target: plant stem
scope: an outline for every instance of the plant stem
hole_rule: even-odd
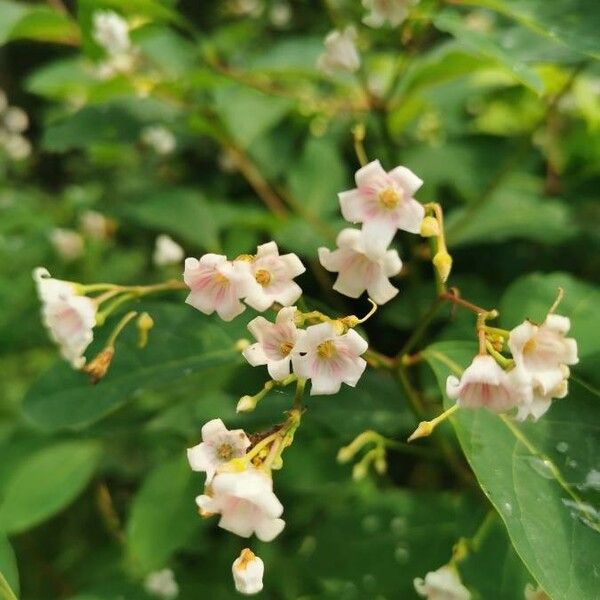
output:
[[[119,335],[131,320],[137,316],[137,311],[131,311],[123,316],[117,324],[111,333],[106,343],[106,347],[113,347],[116,340]]]
[[[0,571],[0,592],[4,600],[18,600],[18,599],[5,578]]]
[[[421,320],[407,341],[397,355],[396,359],[399,363],[402,357],[412,351],[422,337],[426,330],[437,314],[446,299],[444,296],[437,296],[429,309],[421,319]]]

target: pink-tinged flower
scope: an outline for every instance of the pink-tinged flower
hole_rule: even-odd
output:
[[[294,278],[305,272],[305,268],[296,254],[292,253],[280,255],[275,241],[258,246],[256,256],[250,261],[235,261],[248,264],[254,281],[244,299],[246,304],[259,311],[265,311],[276,301],[284,306],[289,306],[295,303],[302,293],[300,286],[293,281]]]
[[[570,328],[570,320],[566,317],[549,313],[542,325],[538,325],[525,321],[511,331],[508,344],[516,364],[530,377],[532,384],[545,394],[559,386],[565,377],[564,365],[576,365],[578,361],[577,343],[575,339],[565,337]]]
[[[325,52],[319,56],[316,67],[328,74],[333,74],[338,71],[347,72],[356,72],[360,67],[360,57],[356,47],[356,29],[352,26],[348,26],[343,31],[335,30],[330,32],[325,38],[324,42],[325,48]]]
[[[273,485],[271,477],[264,472],[254,467],[250,467],[242,472],[218,472],[207,489],[207,493],[196,498],[202,516],[221,515],[219,526],[224,529],[245,538],[249,537],[254,533],[262,541],[267,542],[273,540],[283,529],[286,523],[280,518],[284,508],[272,490]]]
[[[444,566],[437,570],[426,574],[425,579],[419,578],[414,578],[414,585],[415,589],[420,596],[432,600],[470,600],[471,596],[470,592],[462,583],[456,570],[448,566]]]
[[[366,290],[369,296],[378,304],[383,304],[389,301],[398,293],[398,289],[391,284],[388,278],[397,275],[402,267],[402,263],[397,252],[393,250],[373,252],[367,252],[364,242],[364,238],[359,230],[348,228],[340,231],[336,241],[338,249],[332,251],[323,247],[318,250],[320,263],[329,271],[339,273],[332,289],[353,298],[357,298]]]
[[[212,480],[219,467],[233,459],[243,457],[251,443],[243,430],[228,430],[221,419],[213,419],[205,424],[202,428],[202,442],[186,451],[190,466],[194,471],[207,472],[207,485]]]
[[[447,380],[446,389],[449,398],[457,400],[457,404],[462,408],[476,409],[484,407],[492,412],[499,413],[505,412],[515,407],[522,397],[522,384],[521,375],[518,369],[514,369],[510,372],[505,372],[490,355],[478,355],[464,372],[460,380],[454,376],[449,376]]]
[[[198,260],[194,258],[185,258],[184,281],[191,291],[185,302],[206,314],[211,314],[216,311],[223,320],[230,321],[244,311],[245,307],[240,301],[247,293],[251,282],[247,265],[237,261],[235,265],[224,256],[215,254],[206,254]]]
[[[398,229],[418,234],[425,212],[424,207],[412,197],[424,182],[406,167],[399,166],[389,172],[385,171],[377,159],[361,168],[356,173],[355,178],[357,187],[338,194],[343,217],[351,223],[363,223],[363,233],[365,237],[365,246],[368,250],[377,249],[381,251],[388,247]]]
[[[342,383],[355,387],[366,366],[366,361],[360,357],[368,348],[368,343],[355,331],[351,329],[344,334],[338,333],[333,323],[328,322],[308,327],[302,337],[297,341],[292,361],[294,372],[300,378],[311,380],[311,395],[338,393]]]
[[[294,320],[296,312],[296,306],[282,308],[277,315],[275,323],[270,322],[261,316],[257,317],[248,324],[248,328],[257,341],[243,351],[243,355],[252,366],[267,365],[268,373],[272,379],[278,381],[283,379],[289,375],[292,352],[299,336],[302,332],[297,329]]]
[[[263,587],[264,562],[249,549],[245,547],[237,559],[233,562],[232,571],[235,586],[237,591],[246,595],[252,595],[261,591]]]
[[[182,247],[169,236],[165,234],[161,234],[156,238],[153,256],[153,263],[157,266],[163,266],[177,264],[183,260],[184,256],[184,251]]]
[[[59,347],[61,355],[76,369],[80,369],[85,363],[84,353],[93,339],[93,328],[96,323],[96,305],[90,298],[78,295],[76,286],[72,283],[52,278],[47,270],[41,267],[34,270],[33,276],[37,286],[38,295],[42,303],[42,319],[45,326],[48,330],[51,338]]]
[[[59,228],[55,228],[50,235],[50,241],[54,248],[61,258],[69,262],[73,261],[81,257],[84,251],[84,241],[81,235],[77,232],[69,229]]]
[[[363,19],[363,23],[371,27],[376,28],[382,27],[388,21],[393,28],[401,24],[407,16],[409,7],[413,2],[413,0],[363,0],[362,3],[365,9],[371,11]]]

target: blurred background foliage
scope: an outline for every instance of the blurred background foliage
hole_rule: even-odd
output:
[[[426,181],[418,199],[439,201],[445,208],[449,247],[454,257],[453,285],[479,305],[502,308],[506,328],[550,305],[558,285],[566,286],[571,316],[585,346],[580,388],[541,424],[523,426],[568,472],[568,484],[579,485],[597,519],[598,488],[584,484],[598,462],[597,411],[589,396],[598,385],[598,289],[592,285],[600,273],[600,66],[600,9],[594,0],[421,0],[399,28],[372,29],[360,24],[365,9],[351,0],[181,0],[50,0],[46,3],[0,0],[0,84],[10,103],[28,113],[30,152],[0,151],[0,571],[22,599],[100,600],[150,598],[142,583],[148,572],[173,567],[183,598],[233,599],[229,565],[244,544],[196,516],[193,499],[202,486],[185,462],[184,449],[198,441],[201,424],[213,417],[254,432],[277,422],[290,401],[287,393],[275,391],[250,416],[235,415],[237,398],[260,389],[265,373],[246,367],[235,352],[212,355],[245,335],[245,316],[227,327],[184,306],[180,295],[147,305],[157,324],[146,351],[137,350],[133,334],[126,333],[109,376],[95,388],[62,364],[47,370],[57,359],[39,322],[31,270],[43,264],[57,277],[84,282],[148,283],[180,275],[180,266],[158,267],[151,261],[156,235],[167,232],[192,256],[211,251],[236,256],[271,238],[310,267],[302,282],[306,295],[341,313],[364,313],[364,301],[350,302],[331,291],[331,278],[316,262],[316,248],[331,245],[343,223],[335,194],[351,186],[356,163],[351,127],[364,122],[367,154],[389,168],[404,163]],[[593,600],[600,586],[598,534],[569,509],[536,464],[521,474],[525,487],[503,476],[520,471],[493,455],[513,451],[494,423],[459,423],[456,431],[484,493],[478,488],[449,425],[413,451],[389,451],[387,475],[352,481],[350,468],[336,463],[337,450],[366,428],[403,440],[417,423],[404,390],[391,375],[370,371],[356,389],[310,401],[305,421],[275,483],[285,507],[286,531],[275,543],[255,545],[267,565],[265,598],[391,599],[416,597],[411,580],[447,562],[457,539],[475,535],[493,503],[500,515],[460,569],[475,599],[522,599],[524,583],[539,581],[555,599]],[[396,354],[435,296],[427,245],[404,236],[399,247],[405,266],[398,283],[402,293],[365,327],[372,345],[386,354]],[[460,361],[461,347],[448,341],[472,338],[472,316],[443,312],[434,324],[429,361],[409,375],[428,412],[439,411],[438,378],[447,374],[435,357],[444,352]],[[94,11],[112,8],[128,20],[135,54],[130,70],[99,76],[104,54],[91,35]],[[356,22],[363,66],[357,75],[324,75],[315,68],[326,32]],[[147,127],[165,127],[175,138],[170,151],[148,142]],[[57,238],[56,229],[80,232],[84,246],[71,256]],[[91,210],[107,217],[101,230],[85,224]],[[490,446],[486,455],[468,445]],[[556,448],[563,442],[575,455]]]

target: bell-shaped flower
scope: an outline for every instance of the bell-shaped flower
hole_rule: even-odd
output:
[[[414,585],[415,589],[420,596],[430,600],[470,600],[471,596],[470,592],[462,583],[456,570],[448,566],[444,566],[435,571],[427,573],[424,579],[420,578],[414,578]]]
[[[254,280],[245,298],[246,304],[261,312],[269,308],[275,301],[285,306],[289,306],[295,303],[302,293],[300,286],[293,281],[294,278],[305,272],[305,268],[296,254],[292,253],[281,255],[275,242],[271,242],[258,246],[257,253],[252,260],[239,260],[234,262],[246,264],[249,268]]]
[[[335,30],[330,32],[324,40],[325,52],[318,57],[317,64],[317,68],[327,73],[332,74],[338,71],[351,72],[357,71],[360,67],[360,57],[356,45],[356,29],[352,26],[348,26],[343,31]]]
[[[522,394],[518,405],[517,420],[523,421],[530,417],[535,421],[545,414],[550,407],[553,399],[558,399],[566,397],[568,393],[568,378],[570,374],[569,368],[564,363],[561,367],[562,377],[555,387],[548,389],[533,380],[526,372],[522,376],[527,383],[526,393]],[[523,372],[522,367],[516,367],[519,371]]]
[[[354,387],[358,382],[366,366],[366,361],[360,356],[368,349],[368,343],[352,328],[342,335],[331,321],[307,327],[304,335],[297,341],[292,361],[294,372],[299,378],[311,379],[311,395],[326,394],[334,394],[338,392],[342,383]]]
[[[409,0],[363,0],[362,3],[365,9],[370,12],[363,18],[363,23],[374,28],[381,28],[387,21],[393,28],[401,24],[405,19],[408,13],[408,10],[413,1]]]
[[[365,239],[365,248],[369,251],[375,250],[379,251],[386,250],[398,229],[419,234],[425,211],[423,205],[413,198],[414,193],[422,186],[422,180],[406,167],[399,166],[389,172],[385,171],[377,159],[360,168],[355,174],[356,188],[338,194],[343,217],[350,222],[363,224],[363,232]]]
[[[272,490],[273,484],[270,475],[254,467],[250,467],[243,471],[233,472],[218,472],[204,494],[195,498],[202,516],[221,515],[219,526],[224,529],[245,538],[249,537],[254,533],[262,541],[267,542],[273,540],[283,529],[286,523],[280,518],[284,508]]]
[[[38,295],[42,303],[42,319],[45,326],[48,330],[51,338],[59,347],[61,355],[76,369],[80,369],[85,363],[84,353],[93,339],[93,329],[96,323],[97,306],[90,298],[78,294],[76,286],[72,283],[52,278],[47,270],[41,267],[34,270],[33,276],[37,286]]]
[[[560,387],[565,376],[564,365],[576,365],[578,361],[577,343],[575,339],[566,337],[570,327],[570,320],[566,317],[554,314],[549,314],[542,325],[537,325],[529,321],[525,321],[513,329],[510,333],[508,344],[515,362],[531,380],[534,387],[543,395],[547,395],[553,390]]]
[[[186,257],[183,277],[186,284],[190,289],[190,293],[186,299],[186,303],[206,314],[211,314],[216,311],[223,320],[230,321],[243,312],[246,308],[240,301],[248,292],[251,280],[247,264],[238,263],[234,264],[227,260],[226,256],[209,253],[198,259]]]
[[[119,15],[112,11],[98,11],[93,14],[93,34],[94,41],[100,45],[109,55],[118,55],[127,52],[130,47],[129,31],[127,22]]]
[[[182,247],[169,236],[165,234],[161,234],[156,238],[153,256],[153,263],[158,266],[163,266],[177,264],[183,260],[184,256],[184,251]]]
[[[219,467],[233,459],[243,457],[250,445],[250,441],[243,430],[228,430],[221,419],[213,419],[205,424],[202,428],[202,442],[186,451],[190,466],[194,471],[207,472],[207,485],[212,480]]]
[[[508,411],[517,405],[523,396],[522,388],[526,386],[526,381],[523,381],[521,372],[516,368],[509,372],[504,371],[490,355],[477,355],[471,364],[464,372],[460,380],[454,376],[447,377],[446,389],[448,397],[456,400],[458,405],[462,408],[474,409],[479,408],[486,408],[492,412],[501,413]]]
[[[263,587],[264,564],[261,558],[257,556],[249,549],[245,547],[237,559],[233,562],[232,571],[235,587],[238,592],[247,595],[252,595],[261,591]]]
[[[336,241],[338,249],[331,251],[326,248],[319,248],[318,253],[321,264],[329,271],[338,273],[333,289],[349,297],[357,298],[366,290],[370,298],[380,305],[390,301],[399,291],[390,283],[389,278],[398,274],[403,266],[398,254],[395,250],[368,252],[365,247],[363,235],[359,230],[348,228],[339,233]]]
[[[257,341],[243,351],[243,355],[252,366],[267,365],[269,376],[276,381],[282,380],[290,374],[290,365],[293,351],[299,335],[303,333],[297,329],[295,322],[296,306],[282,308],[277,315],[275,324],[260,316],[255,318],[248,324],[248,328]]]

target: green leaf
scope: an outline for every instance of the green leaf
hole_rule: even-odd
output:
[[[0,0],[0,14],[2,17],[0,20],[0,44],[3,44],[10,39],[10,34],[14,26],[27,14],[30,9],[30,7],[22,3],[9,0]]]
[[[493,243],[518,238],[547,243],[556,243],[572,236],[576,231],[569,208],[561,201],[542,198],[537,192],[517,185],[499,188],[486,200],[456,209],[448,214],[446,225],[448,244],[453,247],[475,243]]]
[[[21,18],[12,28],[10,32],[10,40],[26,39],[43,42],[62,43],[74,45],[78,43],[79,37],[79,26],[69,16],[47,7],[36,7]]]
[[[293,106],[293,102],[285,98],[270,96],[256,90],[233,85],[228,87],[224,86],[215,90],[215,107],[232,137],[244,148],[248,148],[257,138],[280,122]]]
[[[220,243],[218,237],[218,226],[215,217],[215,206],[210,206],[202,194],[191,188],[175,188],[171,187],[150,192],[139,198],[135,198],[124,207],[124,214],[132,221],[161,233],[167,232],[195,247],[214,252],[220,252]]]
[[[453,35],[461,45],[467,49],[475,52],[484,58],[496,60],[497,64],[506,68],[516,79],[536,92],[541,93],[543,89],[542,82],[538,75],[517,57],[498,44],[488,35],[468,28],[460,14],[452,10],[445,10],[434,16],[433,21],[437,28]]]
[[[300,159],[292,167],[288,176],[289,189],[297,202],[301,203],[302,207],[319,215],[331,215],[340,210],[337,193],[349,187],[344,161],[334,140],[326,138],[309,138],[305,144]]]
[[[513,545],[525,564],[550,597],[560,600],[594,599],[598,588],[597,566],[600,562],[600,515],[594,505],[594,485],[590,485],[600,450],[596,400],[573,380],[568,398],[555,401],[550,411],[537,422],[516,423],[511,417],[494,415],[485,410],[460,410],[451,420],[465,454],[482,488],[504,521]],[[460,374],[477,352],[472,342],[443,342],[430,346],[422,354],[433,369],[441,389],[445,389],[448,374]],[[446,408],[454,403],[446,400]]]
[[[211,369],[240,361],[240,355],[234,348],[235,341],[243,335],[243,324],[237,323],[226,324],[216,319],[206,317],[182,301],[180,305],[149,305],[144,307],[153,317],[155,326],[150,333],[148,345],[143,349],[138,349],[135,328],[129,328],[118,338],[115,357],[106,377],[96,385],[91,385],[87,377],[71,369],[68,365],[61,361],[36,381],[25,396],[23,408],[26,416],[39,427],[48,430],[84,427],[104,417],[144,390],[171,385],[195,373],[202,372],[209,374]],[[91,357],[103,347],[97,342],[86,354]],[[110,329],[110,321],[104,328]],[[101,338],[106,339],[107,330]]]
[[[0,531],[0,575],[2,575],[16,596],[19,592],[19,577],[16,559],[11,545],[7,537]],[[0,577],[0,596],[2,591],[2,583]]]
[[[126,537],[127,551],[133,564],[145,573],[163,567],[175,551],[184,545],[200,524],[200,519],[195,508],[194,498],[201,488],[201,481],[191,470],[182,451],[181,455],[158,466],[147,476],[133,501],[127,526]]]
[[[66,507],[81,493],[93,475],[99,456],[99,446],[95,443],[87,441],[68,441],[54,444],[37,451],[25,462],[21,464],[9,478],[0,506],[0,529],[12,533],[19,533],[41,523]]]
[[[545,0],[462,0],[461,4],[470,4],[492,9],[514,20],[535,32],[580,52],[600,59],[600,49],[598,41],[598,31],[600,27],[600,14],[596,0],[563,0],[552,2]]]

